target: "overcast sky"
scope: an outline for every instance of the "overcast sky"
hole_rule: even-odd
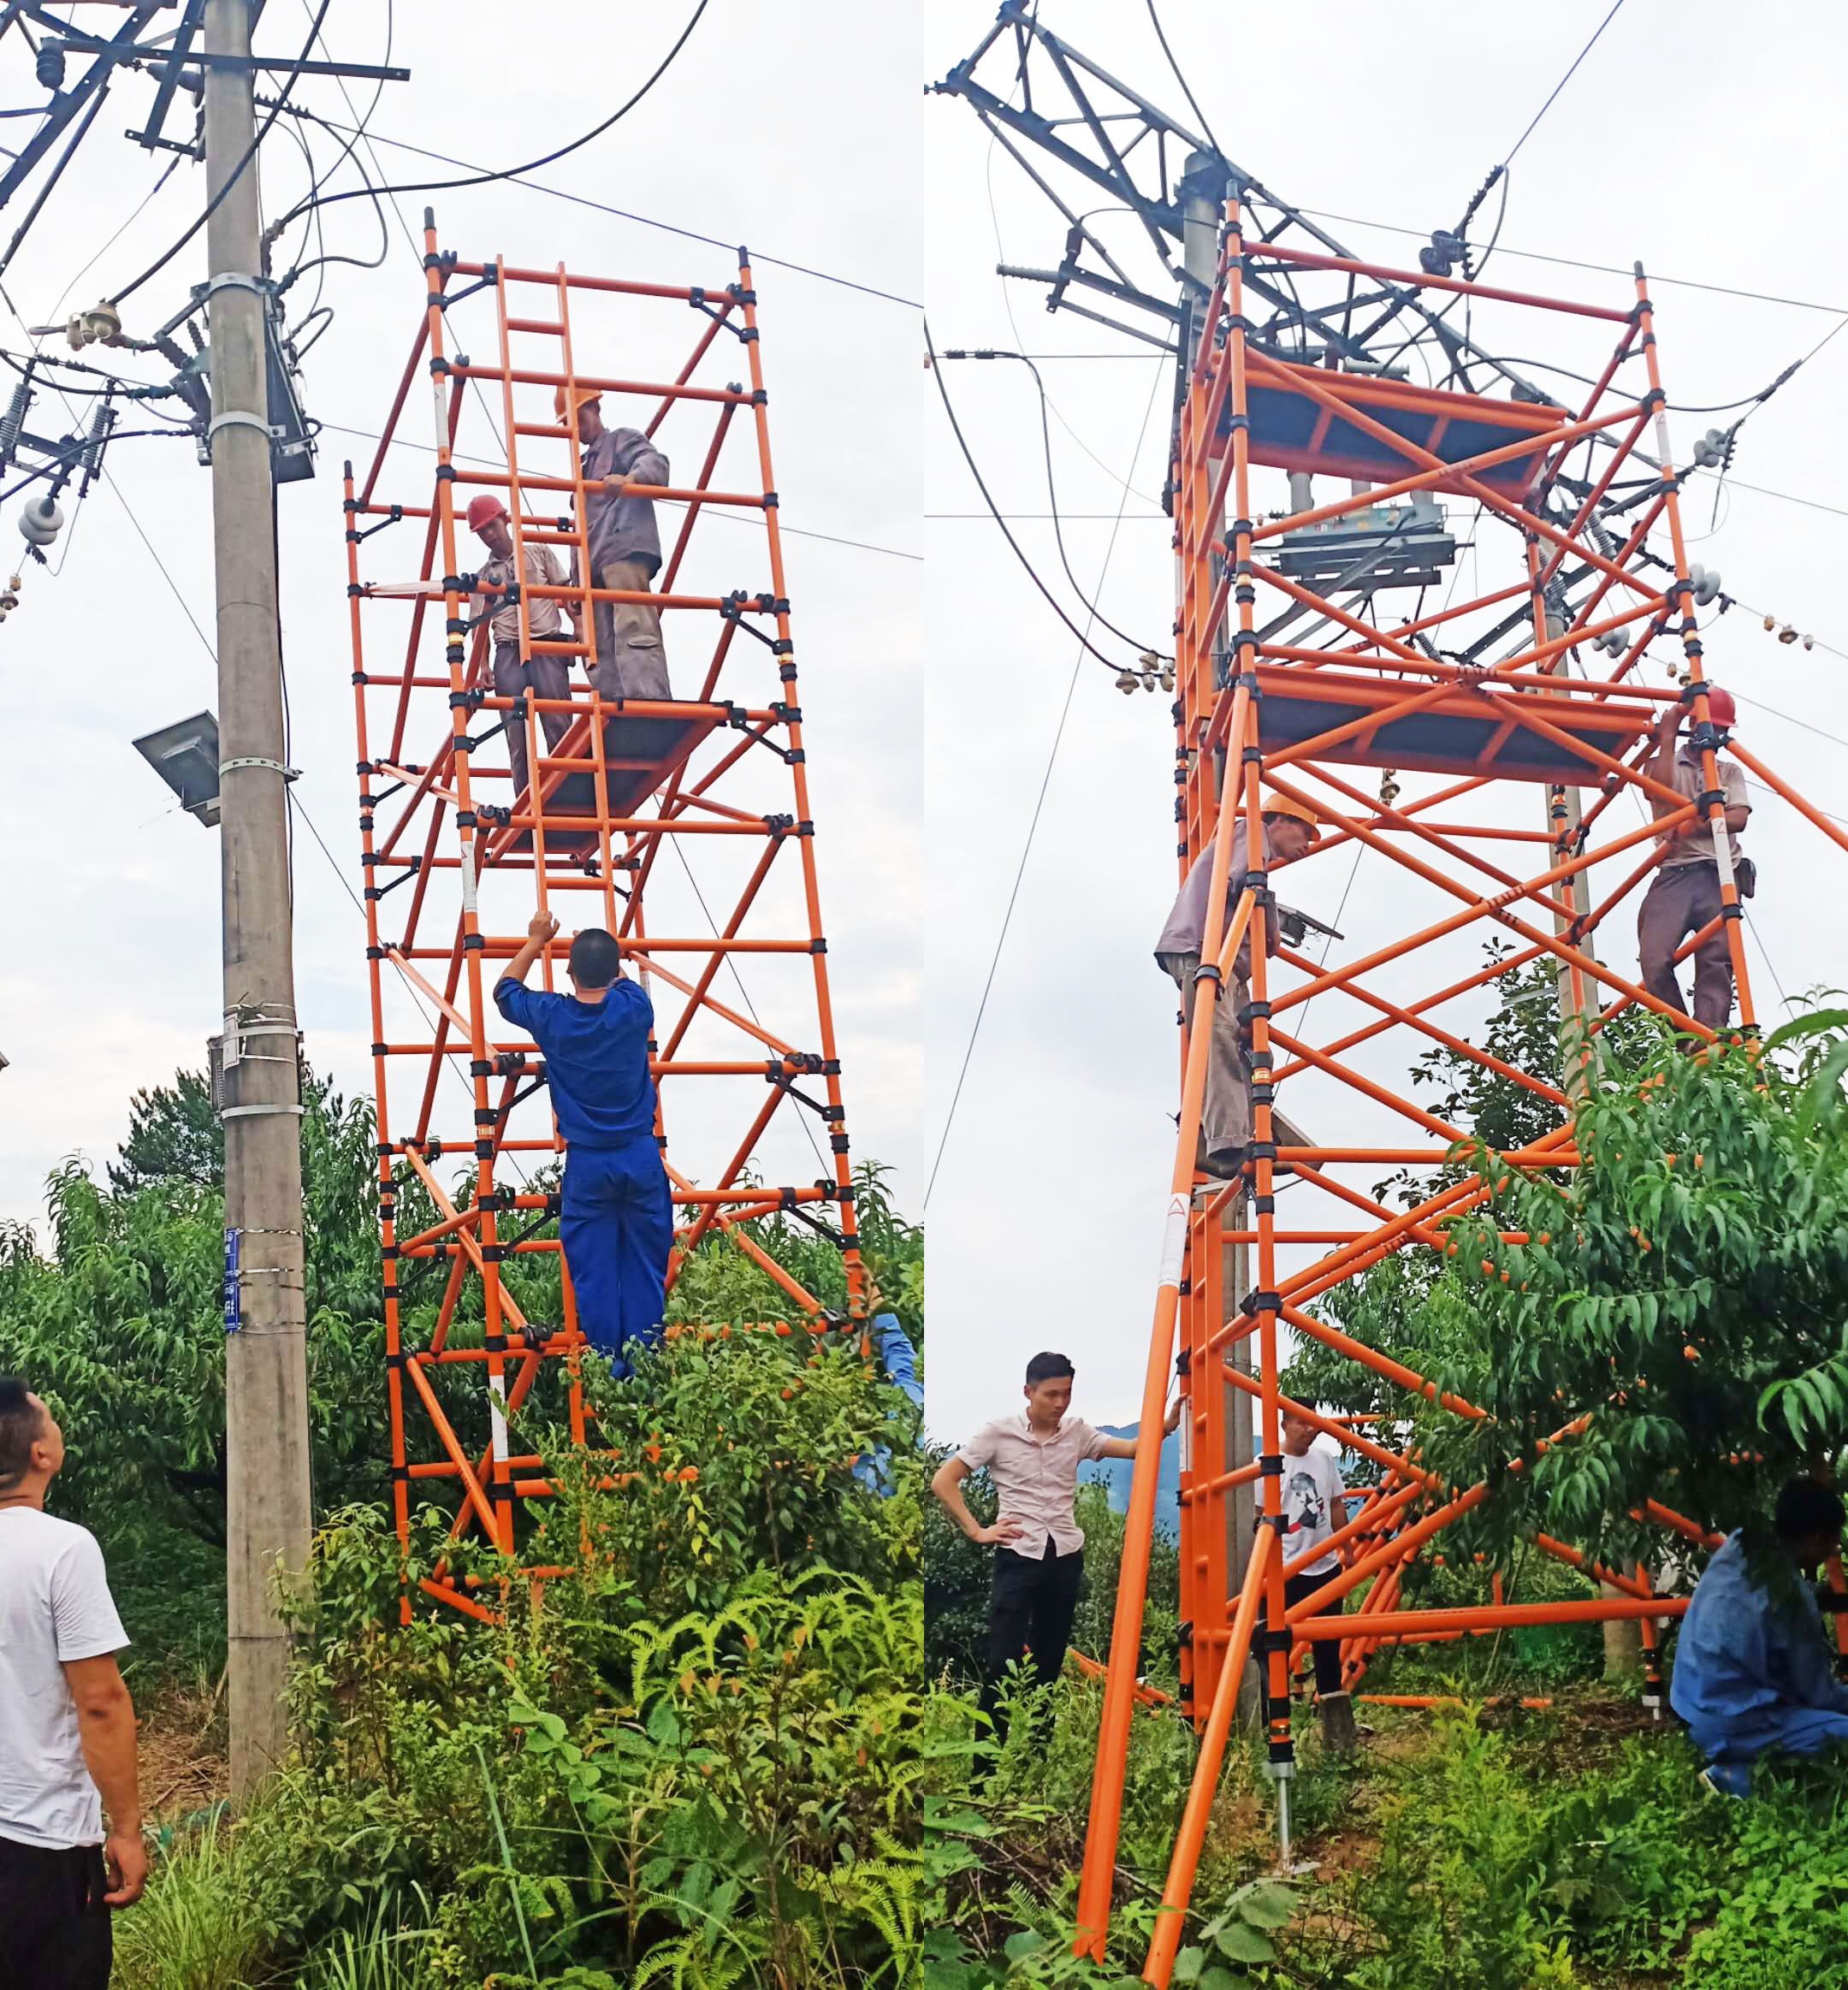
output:
[[[1019,1367],[1040,1347],[1063,1347],[1079,1367],[1075,1408],[1097,1422],[1134,1416],[1145,1368],[1177,1094],[1174,992],[1150,956],[1176,885],[1169,699],[1118,694],[1106,669],[1086,660],[929,1211],[934,1320],[929,1416],[946,1440],[1018,1402]],[[1751,394],[1843,321],[1839,21],[1795,0],[1757,9],[1749,34],[1718,1],[1629,0],[1514,162],[1496,281],[1628,308],[1632,259],[1648,264],[1670,400],[1697,406]],[[1360,253],[1414,267],[1418,235],[1454,223],[1608,11],[1608,0],[1467,14],[1418,0],[1392,9],[1233,9],[1165,0],[1163,25],[1221,144],[1283,197],[1348,219],[1324,223]],[[1161,510],[1170,383],[1161,363],[1111,331],[1043,310],[1040,289],[998,279],[994,264],[1056,264],[1066,225],[960,101],[932,98],[924,122],[930,330],[939,348],[998,346],[1043,355],[1067,552],[1105,614],[1136,640],[1169,649],[1174,572]],[[931,889],[926,1150],[935,1154],[1078,649],[1022,575],[985,509],[944,422],[928,425],[925,530],[934,594],[953,619],[955,643],[928,678]],[[1848,636],[1833,586],[1843,516],[1833,463],[1848,379],[1848,336],[1821,353],[1744,429],[1727,495],[1699,480],[1685,508],[1693,552],[1744,601],[1816,635],[1816,649],[1781,646],[1741,607],[1708,632],[1708,671],[1740,695],[1739,737],[1826,808],[1848,773],[1839,685]],[[1750,955],[1761,1016],[1780,1016],[1779,993],[1839,982],[1847,858],[1773,797],[1762,797],[1746,843],[1762,868]],[[945,378],[983,472],[1032,558],[1069,610],[1046,510],[1037,406],[1024,368],[952,363]],[[1342,926],[1337,963],[1439,917],[1448,903],[1381,858],[1341,850],[1292,872],[1283,895]],[[1141,7],[1045,0],[1040,20],[1184,122],[1194,122]],[[1405,1123],[1312,1073],[1290,1081],[1281,1103],[1318,1138],[1379,1146],[1421,1141]],[[1477,329],[1507,353],[1595,373],[1602,356],[1568,320],[1478,309]],[[976,45],[993,11],[972,0],[933,9],[922,68],[935,80]],[[1371,980],[1383,992],[1429,992],[1478,965],[1480,932]],[[1141,281],[1161,277],[1135,221],[1105,212],[1092,222]],[[1415,1044],[1395,1032],[1353,1055],[1359,1069],[1401,1091]],[[1505,529],[1465,554],[1464,588],[1512,577]],[[1634,972],[1633,914],[1606,928],[1602,951],[1620,974]],[[1714,293],[1669,278],[1835,305],[1822,311]],[[1331,994],[1309,1033],[1322,1041],[1359,1012]],[[1680,459],[1717,416],[1674,415],[1670,429]],[[1614,266],[1612,275],[1516,259],[1516,251]],[[1323,1221],[1301,1188],[1285,1199],[1293,1221]],[[1483,1012],[1464,999],[1442,1018],[1464,1032]],[[1257,501],[1281,506],[1282,477],[1266,472]],[[1810,507],[1745,489],[1746,483],[1814,500]],[[1005,60],[982,76],[1005,94]],[[1526,824],[1525,795],[1500,820]]]
[[[752,246],[804,715],[828,957],[855,1153],[889,1162],[910,1207],[920,1199],[921,822],[916,324],[917,44],[909,25],[828,0],[805,0],[800,35],[787,13],[715,0],[654,92],[607,135],[535,177],[578,203],[508,184],[401,198],[412,231],[434,201],[446,247],[531,265],[717,289],[737,276],[733,244]],[[201,1063],[220,1008],[218,838],[177,811],[130,740],[216,702],[209,482],[187,441],[122,441],[45,569],[33,567],[0,641],[10,749],[0,821],[11,855],[4,899],[15,940],[0,968],[0,1216],[35,1217],[46,1172],[69,1152],[106,1161],[125,1132],[130,1093]],[[297,997],[310,1058],[350,1092],[372,1090],[359,874],[340,465],[381,424],[423,310],[421,257],[393,216],[382,267],[325,271],[333,322],[305,361],[306,405],[324,429],[317,479],[281,492],[282,607],[299,798],[339,868],[304,833],[295,848]],[[373,134],[498,168],[525,162],[601,121],[639,85],[678,33],[685,9],[506,8],[455,0],[442,8],[399,6],[393,57],[414,80],[385,86]],[[198,213],[203,175],[186,162],[131,222],[165,163],[115,134],[145,114],[152,83],[126,75],[3,281],[27,325],[46,323],[128,280]],[[691,311],[660,305],[581,318],[579,370],[681,364],[698,329]],[[687,578],[703,591],[768,584],[761,531],[716,518],[696,534]],[[756,1105],[680,1110],[669,1095],[676,1164],[711,1180]],[[814,1044],[813,989],[784,988],[761,956],[741,970],[767,1025]],[[205,274],[203,234],[126,307],[130,332],[150,331]],[[382,61],[388,10],[342,0],[328,18],[329,43],[342,60]],[[307,184],[300,152],[280,133],[262,151],[266,217],[280,215]],[[326,249],[370,259],[381,246],[371,204],[351,200],[324,210]],[[273,0],[258,37],[262,52],[299,53],[311,14],[298,0]],[[765,1146],[761,1173],[803,1182],[819,1171],[792,1119]],[[684,481],[696,475],[707,430],[677,410],[662,439]],[[453,176],[454,169],[380,141],[380,169],[399,182]],[[429,458],[395,460],[380,494],[429,503]],[[8,103],[36,101],[29,58],[15,34],[0,44]],[[674,874],[650,930],[701,932],[684,881]],[[366,547],[370,574],[415,569],[410,526]],[[726,855],[703,838],[690,860],[721,922]],[[749,421],[740,423],[716,483],[756,486]],[[676,683],[696,682],[708,651],[669,620]],[[329,119],[351,120],[337,82],[302,82],[298,99]],[[493,318],[477,305],[458,312],[458,338],[488,351]],[[715,238],[711,246],[582,204],[598,202]],[[530,884],[512,889],[496,930],[524,929]],[[460,447],[495,451],[486,418],[471,406]],[[414,394],[406,434],[428,444],[427,400]],[[860,290],[775,265],[773,256],[868,287]],[[56,433],[68,420],[48,396],[34,418]],[[736,346],[701,377],[743,372]],[[446,727],[442,718],[410,755],[427,761]],[[0,345],[17,353],[29,342],[8,318]],[[341,141],[311,134],[324,169]]]

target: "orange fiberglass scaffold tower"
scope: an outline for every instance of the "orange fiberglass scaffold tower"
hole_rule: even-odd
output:
[[[560,912],[565,933],[542,963],[549,988],[574,925],[603,925],[654,999],[658,1122],[678,1214],[668,1289],[692,1251],[716,1232],[754,1260],[817,1330],[840,1320],[771,1259],[743,1226],[779,1210],[830,1236],[843,1257],[850,1324],[863,1321],[866,1299],[832,1015],[755,292],[744,251],[734,280],[702,288],[458,260],[425,216],[426,304],[376,452],[363,480],[347,465],[345,507],[376,1096],[394,1503],[400,1537],[407,1540],[412,1488],[454,1495],[453,1532],[512,1549],[520,1502],[551,1493],[538,1454],[511,1446],[508,1430],[548,1363],[559,1364],[572,1440],[587,1439],[574,1294],[561,1268],[564,1338],[537,1352],[517,1337],[526,1319],[501,1270],[510,1261],[557,1252],[557,1194],[530,1176],[561,1153],[534,1045],[510,1037],[490,991],[535,912]],[[503,498],[522,575],[528,548],[555,548],[572,557],[566,585],[526,584],[517,592],[519,655],[593,663],[595,607],[639,597],[589,583],[582,459],[576,426],[554,410],[598,394],[608,427],[631,426],[698,473],[678,485],[625,489],[656,503],[666,549],[654,592],[676,697],[607,702],[580,678],[563,700],[496,693],[489,617],[508,604],[493,593],[470,615],[476,554],[462,517],[471,491]],[[773,1187],[759,1179],[779,1109],[808,1116],[820,1178]],[[365,577],[376,536],[412,519],[422,528],[420,562],[407,577],[399,538],[378,541],[399,561],[383,580]],[[447,1266],[439,1303],[410,1318],[403,1268],[421,1260]],[[423,1588],[465,1613],[487,1614],[460,1579],[441,1569]],[[409,460],[396,444],[435,453],[401,503],[387,488]],[[491,356],[471,358],[456,344],[467,299]],[[506,735],[524,731],[530,783],[514,792]],[[531,611],[554,601],[577,623],[536,637]],[[411,1188],[432,1219],[406,1235],[396,1212]],[[431,409],[434,435],[401,432],[407,406]],[[717,572],[739,584],[691,592],[687,577]],[[637,376],[617,377],[605,356],[619,351]]]
[[[1174,506],[1180,566],[1176,708],[1180,869],[1214,849],[1203,970],[1186,1035],[1182,1110],[1140,1428],[1158,1434],[1171,1368],[1185,1392],[1180,1543],[1183,1697],[1201,1744],[1145,1977],[1168,1982],[1247,1658],[1267,1668],[1281,1834],[1288,1848],[1288,1666],[1311,1640],[1341,1639],[1351,1680],[1373,1646],[1542,1621],[1679,1615],[1686,1600],[1652,1596],[1645,1574],[1600,1568],[1544,1535],[1535,1544],[1600,1579],[1604,1594],[1584,1602],[1423,1610],[1395,1608],[1407,1568],[1486,1489],[1453,1493],[1406,1454],[1280,1393],[1280,1338],[1293,1330],[1462,1417],[1481,1413],[1317,1317],[1313,1302],[1401,1249],[1442,1247],[1442,1224],[1490,1196],[1475,1174],[1395,1211],[1363,1185],[1386,1167],[1436,1171],[1464,1133],[1354,1064],[1354,1050],[1393,1031],[1409,1032],[1550,1102],[1555,1128],[1503,1158],[1514,1166],[1575,1166],[1571,1105],[1558,1069],[1521,1071],[1442,1024],[1442,1006],[1537,961],[1557,967],[1562,1013],[1588,1018],[1640,1004],[1709,1040],[1715,1034],[1625,977],[1594,950],[1598,930],[1652,875],[1661,832],[1722,808],[1715,749],[1726,749],[1839,846],[1848,838],[1712,720],[1646,282],[1620,304],[1575,304],[1243,235],[1237,199],[1228,202],[1211,292],[1197,305],[1177,424]],[[1252,947],[1247,1008],[1254,1122],[1247,1180],[1198,1186],[1194,1168],[1215,998],[1232,999],[1241,944],[1275,900],[1277,875],[1254,870],[1229,913],[1224,904],[1231,827],[1242,819],[1255,850],[1266,791],[1312,813],[1319,851],[1359,844],[1433,903],[1429,922],[1345,962]],[[1353,306],[1355,288],[1566,316],[1615,336],[1607,364],[1575,406],[1424,387],[1377,369],[1287,358],[1247,316],[1253,293],[1287,292],[1306,329],[1318,276],[1336,286],[1324,322]],[[1080,1952],[1104,1955],[1155,1508],[1159,1437],[1148,1436],[1136,1459],[1078,1909]],[[1351,1563],[1286,1608],[1280,1418],[1288,1408],[1373,1462],[1381,1475],[1333,1543],[1360,1547]],[[1505,581],[1389,626],[1337,598],[1403,534],[1402,566],[1430,565],[1436,493],[1479,506],[1478,532],[1517,556]],[[1412,1129],[1403,1145],[1312,1144],[1276,1116],[1281,1087],[1309,1071],[1335,1081],[1362,1124],[1387,1113]],[[1648,772],[1664,709],[1690,707],[1704,778],[1691,803]],[[1726,934],[1744,1032],[1755,1028],[1735,871],[1724,832],[1716,838],[1724,913],[1679,950]],[[1241,1584],[1232,1580],[1228,1522],[1234,1488],[1256,1482],[1261,1512]],[[1347,996],[1357,1013],[1324,1041],[1306,1033],[1309,1004],[1327,991]],[[1228,1396],[1260,1413],[1257,1460],[1235,1463]],[[1290,473],[1289,512],[1255,514],[1253,471]],[[1455,944],[1490,933],[1514,943],[1488,967],[1459,973]],[[1679,638],[1667,684],[1642,679],[1652,640]],[[1279,1218],[1278,1187],[1328,1213],[1326,1228]],[[1716,1543],[1697,1523],[1653,1502],[1647,1516],[1673,1533]],[[1229,1246],[1249,1253],[1251,1289],[1226,1292]],[[1310,479],[1348,480],[1347,495],[1315,504]],[[1401,773],[1430,776],[1429,789],[1399,803]],[[1361,767],[1389,769],[1376,796],[1356,784]],[[1592,871],[1616,880],[1593,901]]]

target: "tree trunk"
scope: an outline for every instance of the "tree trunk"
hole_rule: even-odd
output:
[[[1607,1620],[1602,1626],[1603,1637],[1603,1680],[1608,1684],[1623,1684],[1633,1681],[1640,1673],[1642,1667],[1641,1624],[1637,1619]],[[1601,1585],[1602,1594],[1609,1598],[1621,1598],[1623,1593],[1608,1585]]]

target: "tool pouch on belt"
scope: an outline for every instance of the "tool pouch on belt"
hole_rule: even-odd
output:
[[[1756,879],[1756,864],[1752,859],[1741,856],[1735,856],[1733,866],[1734,881],[1740,898],[1748,900],[1755,897]]]

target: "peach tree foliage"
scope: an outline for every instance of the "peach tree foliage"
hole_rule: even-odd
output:
[[[1848,1012],[1824,1011],[1783,1026],[1762,1046],[1693,1057],[1663,1042],[1646,1059],[1602,1066],[1576,1116],[1581,1165],[1554,1175],[1520,1173],[1476,1157],[1496,1188],[1492,1202],[1447,1227],[1446,1261],[1422,1312],[1430,1376],[1488,1413],[1477,1422],[1430,1413],[1419,1419],[1428,1460],[1459,1484],[1487,1476],[1502,1525],[1539,1525],[1610,1558],[1635,1551],[1641,1536],[1630,1511],[1651,1496],[1723,1531],[1762,1518],[1784,1481],[1839,1450],[1848,1426]],[[1583,1429],[1548,1442],[1583,1413]]]

